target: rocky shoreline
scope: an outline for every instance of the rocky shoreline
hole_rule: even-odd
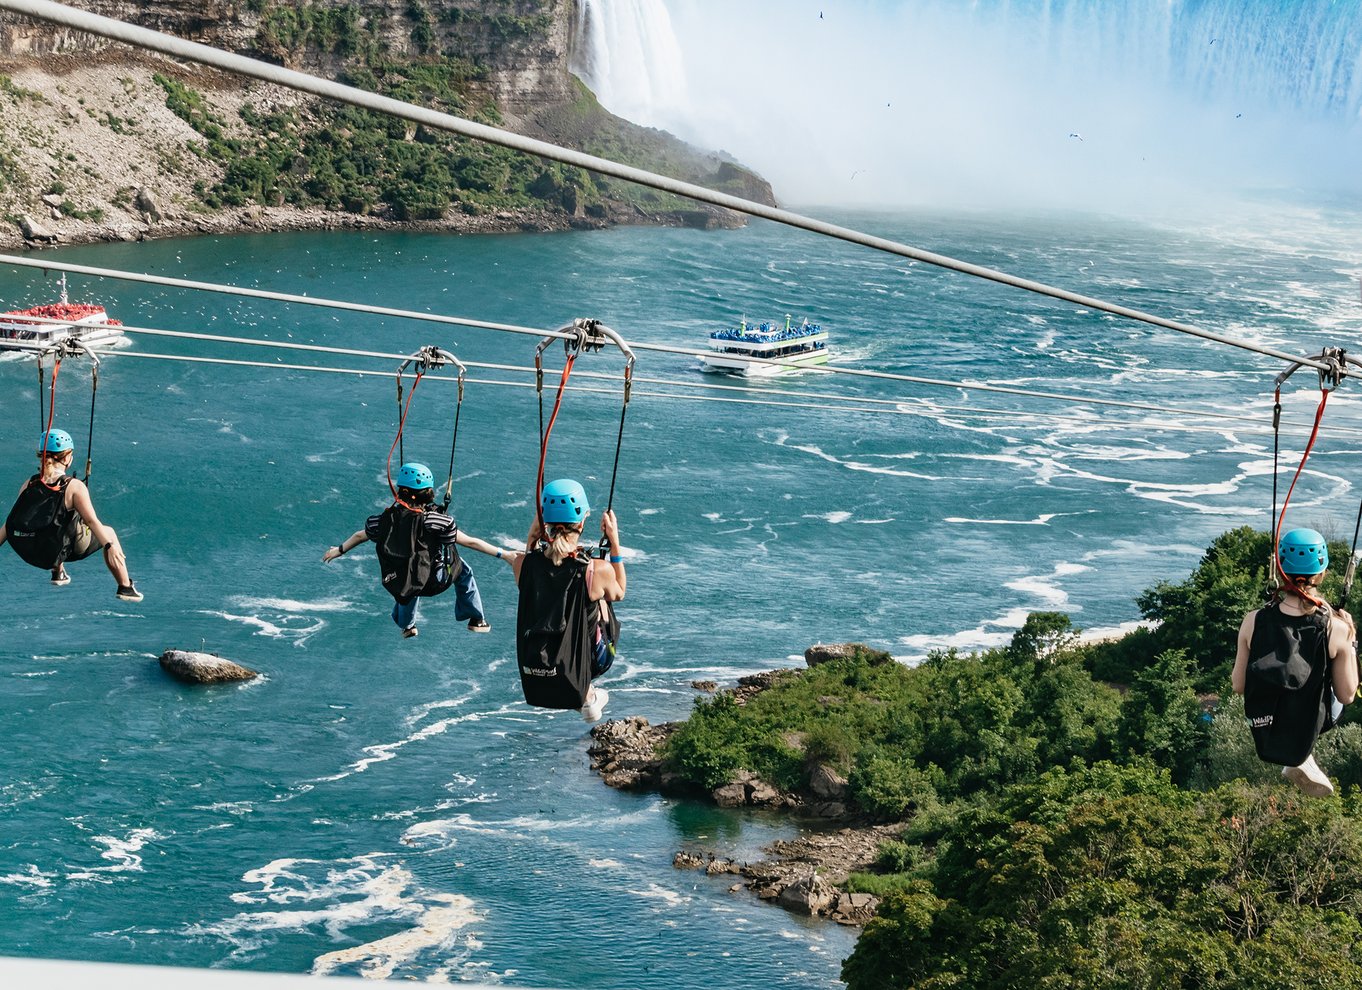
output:
[[[776,841],[762,851],[771,858],[742,863],[719,856],[714,850],[697,847],[678,849],[673,858],[674,868],[703,870],[708,877],[731,880],[730,892],[745,890],[794,912],[824,918],[848,925],[861,925],[873,917],[879,900],[873,895],[846,890],[849,874],[873,867],[881,844],[899,836],[905,823],[879,824],[862,819],[846,802],[846,781],[830,767],[820,765],[811,775],[809,793],[784,792],[745,770],[707,793],[665,766],[662,756],[664,744],[682,723],[650,724],[646,718],[634,716],[602,723],[591,730],[590,764],[608,786],[711,801],[719,807],[764,809],[794,815],[804,832],[796,839]],[[784,669],[743,677],[727,692],[741,706],[780,677],[800,674],[798,670]],[[804,655],[810,667],[863,647],[860,643],[812,646]],[[696,690],[713,691],[718,687],[712,682],[693,682]]]

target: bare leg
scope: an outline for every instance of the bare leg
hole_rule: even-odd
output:
[[[125,561],[120,559],[116,561],[113,557],[109,549],[105,549],[103,553],[105,563],[110,572],[114,576],[120,587],[132,586],[132,582]],[[116,540],[117,536],[115,531],[107,527],[111,537]]]

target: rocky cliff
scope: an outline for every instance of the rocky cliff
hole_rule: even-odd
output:
[[[179,63],[88,35],[0,13],[0,217],[0,244],[142,237],[246,227],[421,225],[463,230],[594,226],[634,222],[709,225],[741,222],[731,214],[583,172],[410,126],[274,87]],[[270,0],[154,0],[142,3],[78,0],[72,6],[503,127],[772,204],[771,187],[741,165],[610,115],[568,71],[577,19],[574,0],[394,0],[365,4],[320,0],[291,5]]]

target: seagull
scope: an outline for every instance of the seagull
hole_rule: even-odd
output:
[[[852,180],[859,174],[866,170],[855,170],[851,175]]]
[[[1212,38],[1209,43],[1209,45],[1213,45],[1218,39],[1219,38]]]
[[[1241,113],[1237,113],[1236,115],[1236,119],[1238,119],[1242,118],[1243,114]]]
[[[820,11],[819,16],[820,20],[824,18],[824,15],[822,11]]]
[[[1084,141],[1080,133],[1074,132],[1070,132],[1068,136],[1070,138],[1076,138],[1081,141]]]

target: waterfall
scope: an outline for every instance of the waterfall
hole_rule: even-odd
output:
[[[913,4],[879,0],[749,0],[720,7],[709,0],[581,0],[580,72],[610,109],[639,122],[663,127],[700,146],[724,149],[772,180],[778,196],[791,203],[1017,205],[1160,209],[1178,200],[1202,205],[1229,192],[1301,189],[1362,193],[1362,2],[1354,0],[914,0]]]
[[[602,105],[618,115],[638,123],[657,125],[686,101],[686,86],[681,53],[664,0],[578,0],[577,39],[571,69],[595,94]]]

